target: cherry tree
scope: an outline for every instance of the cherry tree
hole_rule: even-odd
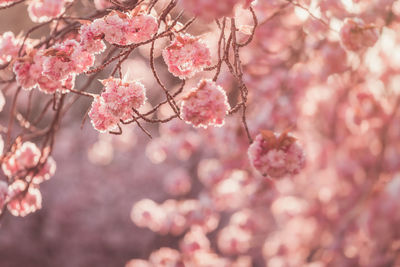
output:
[[[166,165],[169,171],[161,178],[164,191],[171,197],[159,202],[149,197],[134,203],[130,215],[133,224],[178,241],[164,247],[154,243],[154,250],[144,258],[128,260],[125,267],[162,266],[394,266],[400,263],[400,241],[398,208],[400,188],[400,90],[400,2],[393,0],[220,0],[137,0],[127,1],[105,0],[85,1],[61,0],[0,0],[0,11],[3,15],[16,6],[25,5],[33,26],[18,33],[7,31],[0,34],[1,142],[0,219],[8,214],[23,217],[40,210],[46,199],[41,197],[40,186],[52,177],[57,178],[55,152],[60,131],[73,130],[77,136],[86,134],[79,127],[72,129],[63,122],[68,115],[99,133],[99,141],[88,153],[93,164],[109,164],[116,142],[134,143],[133,135],[144,135],[147,148],[140,153],[157,166]],[[38,31],[43,33],[39,38],[32,38]],[[74,110],[84,106],[78,116]],[[132,134],[131,123],[138,131]]]

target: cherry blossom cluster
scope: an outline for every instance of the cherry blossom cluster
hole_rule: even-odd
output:
[[[351,51],[358,51],[364,48],[371,47],[376,43],[379,37],[378,32],[374,24],[368,24],[364,23],[361,19],[355,19],[346,19],[343,26],[340,31],[340,35],[343,46],[347,49]]]
[[[116,11],[111,12],[103,18],[95,20],[86,26],[82,26],[82,41],[85,45],[83,46],[99,46],[101,52],[101,45],[96,44],[96,40],[101,39],[99,36],[103,37],[108,42],[112,44],[123,45],[123,46],[140,43],[149,40],[158,30],[158,26],[156,18],[152,15],[144,14],[138,10],[134,10],[130,13],[127,13]],[[98,50],[93,48],[88,51],[98,52]]]
[[[90,161],[98,165],[117,164],[112,176],[122,180],[128,175],[133,189],[139,191],[136,181],[148,186],[144,198],[132,204],[131,219],[136,226],[147,230],[138,231],[138,243],[143,244],[141,234],[149,236],[149,230],[163,236],[144,249],[138,248],[135,259],[128,262],[127,267],[146,266],[396,266],[400,264],[399,250],[398,209],[400,152],[400,95],[400,53],[400,3],[392,0],[357,1],[315,1],[173,0],[115,1],[97,0],[93,2],[49,1],[28,1],[28,8],[38,27],[50,27],[50,35],[34,40],[30,39],[31,31],[16,35],[8,31],[0,36],[0,85],[5,96],[0,93],[0,108],[7,102],[7,121],[0,121],[5,151],[0,163],[8,182],[0,182],[0,206],[17,216],[24,216],[40,208],[41,200],[38,184],[53,175],[55,166],[50,156],[52,148],[64,150],[71,145],[68,138],[57,138],[56,133],[76,136],[75,127],[61,127],[80,124],[82,116],[88,115],[96,132],[90,126],[89,133],[100,136],[87,153]],[[108,191],[113,190],[112,207],[106,217],[88,222],[102,230],[106,241],[104,221],[123,217],[116,201],[119,181],[107,181],[106,189],[86,193],[86,187],[74,186],[76,192],[83,192],[74,204],[80,208],[93,196],[110,200]],[[87,178],[83,185],[99,184],[99,178]],[[89,173],[98,173],[100,168],[85,166]],[[44,143],[41,150],[28,140]],[[130,173],[133,158],[139,167]],[[90,8],[90,14],[82,14],[80,7]],[[18,1],[0,1],[0,5],[10,5]],[[86,135],[82,143],[89,143],[93,136]],[[54,203],[53,212],[65,213]],[[18,137],[27,141],[17,146]],[[46,93],[42,94],[30,89],[35,87]],[[102,87],[91,82],[100,79]],[[144,144],[145,135],[153,138]]]
[[[103,132],[115,129],[120,120],[125,121],[131,119],[134,112],[133,110],[140,108],[146,101],[145,89],[143,84],[138,81],[128,82],[122,80],[118,78],[110,78],[101,81],[104,86],[104,89],[101,95],[96,97],[93,102],[89,115],[91,119],[93,127],[99,131]]]
[[[188,34],[183,35],[177,35],[172,43],[167,47],[163,51],[163,56],[164,60],[168,67],[168,69],[173,75],[178,77],[184,79],[190,78],[198,72],[203,70],[207,66],[211,65],[211,58],[210,51],[206,44],[198,38],[192,36]]]
[[[304,166],[305,160],[304,152],[297,142],[295,138],[286,132],[279,134],[268,131],[262,131],[261,134],[257,135],[253,144],[250,145],[248,152],[250,162],[261,174],[273,177],[281,177],[288,174],[293,175],[299,173]]]
[[[193,88],[189,94],[183,98],[181,107],[182,111],[182,118],[188,123],[196,127],[201,127],[206,128],[211,125],[214,126],[221,126],[224,124],[224,120],[230,108],[226,94],[222,87],[210,80],[203,80],[194,88]]]
[[[54,175],[56,167],[54,159],[50,156],[43,155],[41,151],[34,143],[28,142],[23,142],[11,155],[6,155],[1,166],[4,174],[7,176],[11,184],[8,186],[6,182],[1,182],[3,187],[9,187],[6,191],[2,193],[1,205],[1,209],[3,209],[3,205],[7,204],[8,210],[15,216],[25,216],[41,208],[41,195],[39,189],[39,184],[49,179]]]

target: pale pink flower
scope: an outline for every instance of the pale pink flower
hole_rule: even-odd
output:
[[[201,127],[206,128],[211,125],[214,126],[222,126],[224,123],[226,114],[227,114],[230,108],[228,103],[226,94],[222,87],[221,87],[211,80],[203,80],[183,99],[181,107],[182,117],[186,122],[195,126],[196,127]]]
[[[261,174],[273,177],[281,177],[285,175],[292,175],[296,174],[304,167],[305,161],[304,153],[296,141],[296,139],[287,133],[283,133],[279,135],[269,131],[262,131],[262,133],[256,136],[255,141],[249,146],[248,153],[249,159],[251,163]]]
[[[146,98],[144,85],[138,81],[127,82],[120,79],[112,77],[101,81],[105,87],[103,93],[99,96],[95,98],[92,104],[92,107],[89,113],[89,116],[95,129],[101,132],[112,130],[115,128],[120,120],[128,120],[132,117],[133,113],[132,109],[138,109],[146,102]]]
[[[90,52],[85,50],[82,46],[79,46],[75,49],[74,49],[70,56],[70,60],[75,64],[74,69],[75,67],[74,72],[78,74],[87,71],[90,67],[94,65],[95,61],[95,56],[94,54]]]
[[[79,43],[76,41],[71,39],[59,44],[57,44],[47,50],[44,54],[43,69],[42,73],[52,80],[58,81],[62,81],[66,80],[69,76],[74,74],[78,72],[76,67],[80,66],[76,62],[72,60],[71,56],[75,50],[79,48]],[[76,60],[79,57],[75,57]]]
[[[35,184],[38,184],[42,182],[51,178],[55,174],[56,164],[54,160],[51,156],[47,157],[46,162],[42,164],[39,164],[40,156],[41,158],[42,153],[38,147],[34,143],[30,142],[25,142],[18,148],[17,148],[13,154],[5,158],[2,164],[2,169],[4,173],[7,177],[11,178],[16,175],[25,175],[26,181],[31,181]],[[38,166],[38,171],[34,170],[28,173],[25,172],[37,166]]]
[[[106,46],[102,40],[104,36],[102,29],[105,25],[105,23],[103,19],[97,19],[92,22],[93,23],[82,25],[79,32],[80,32],[80,46],[83,51],[86,51],[90,53],[97,54],[102,52],[105,50]]]
[[[377,29],[374,25],[370,24],[366,24],[360,19],[351,19],[347,18],[344,23],[340,31],[341,42],[346,49],[353,51],[358,51],[364,48],[371,47],[376,43],[379,37],[379,34]]]
[[[157,21],[155,17],[151,15],[143,14],[133,16],[128,22],[129,22],[126,32],[127,43],[129,44],[140,43],[146,41],[150,39],[157,33],[158,27]]]
[[[96,97],[92,103],[91,109],[89,113],[88,114],[91,120],[91,122],[94,128],[99,131],[102,132],[110,131],[115,129],[119,120],[120,119],[113,114],[112,114],[107,105],[102,97]]]
[[[17,84],[26,90],[30,90],[37,86],[39,90],[45,93],[49,94],[53,94],[58,90],[62,92],[68,89],[73,88],[74,84],[75,75],[70,75],[66,77],[63,81],[52,79],[42,74],[43,70],[43,64],[47,57],[44,56],[45,51],[41,50],[37,50],[39,51],[34,51],[25,57],[17,60],[14,64],[13,70],[16,76]]]
[[[9,197],[9,201],[7,207],[11,214],[15,216],[19,216],[23,217],[31,213],[32,213],[41,208],[42,199],[41,194],[38,188],[31,184],[26,192],[27,183],[21,180],[17,180],[9,186],[9,191],[8,193]]]
[[[34,143],[30,142],[24,142],[20,148],[15,152],[15,156],[17,164],[22,167],[28,169],[26,168],[31,168],[35,166],[39,161],[40,155],[41,157],[41,152],[37,146]]]
[[[108,42],[112,44],[124,45],[128,45],[127,36],[128,29],[129,25],[129,21],[130,17],[129,14],[117,11],[114,10],[105,17],[103,18],[104,22],[102,29],[102,31],[104,34],[104,39]]]
[[[146,100],[145,89],[144,85],[140,81],[135,81],[127,82],[118,78],[110,78],[101,81],[104,86],[104,91],[101,96],[106,104],[111,113],[120,118],[128,117],[132,114],[132,109],[138,109],[144,104]]]
[[[195,37],[188,34],[182,35],[182,34],[176,36],[174,40],[169,46],[164,49],[162,54],[165,62],[167,64],[169,72],[178,77],[182,79],[186,79],[191,77],[198,72],[203,70],[207,66],[211,65],[211,58],[210,51],[206,44],[200,39]]]
[[[22,59],[17,61],[16,61],[13,66],[13,70],[16,76],[16,78],[17,84],[26,90],[30,90],[36,86],[38,78],[40,77],[41,73],[41,67],[35,64],[33,60],[34,59]]]
[[[2,167],[1,165],[4,174],[8,177],[12,177],[13,176],[20,170],[20,166],[18,164],[16,160],[15,155],[13,155],[3,160]]]

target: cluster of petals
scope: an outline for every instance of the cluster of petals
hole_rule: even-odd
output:
[[[145,88],[143,84],[138,81],[129,82],[116,78],[112,77],[102,81],[104,86],[104,90],[102,94],[94,99],[89,115],[91,119],[93,127],[101,132],[104,132],[115,128],[120,120],[127,120],[131,118],[133,113],[133,109],[138,109],[145,103],[146,99]]]
[[[16,176],[23,176],[28,181],[32,181],[32,183],[37,184],[49,179],[54,175],[56,169],[56,165],[54,160],[51,156],[47,157],[46,161],[44,163],[40,163],[42,153],[39,149],[34,143],[30,142],[24,142],[20,147],[16,149],[13,153],[5,158],[2,164],[2,169],[4,173],[7,177],[12,178]],[[40,166],[38,170],[33,170],[36,166]]]
[[[29,16],[33,22],[42,23],[40,22],[45,22],[60,15],[64,12],[66,2],[68,2],[71,0],[30,0],[28,6],[28,12]]]
[[[94,20],[91,24],[82,26],[81,33],[82,42],[88,46],[97,47],[92,50],[99,50],[102,46],[100,38],[104,37],[105,40],[110,43],[124,46],[143,42],[151,39],[158,29],[157,19],[153,16],[148,14],[123,13],[123,12],[113,10],[106,16],[102,18]]]
[[[97,19],[92,22],[88,22],[88,23],[82,25],[79,32],[80,34],[80,46],[83,51],[86,51],[93,54],[98,54],[102,52],[106,49],[106,46],[102,39],[104,38],[104,36],[102,28],[104,23],[102,19]]]
[[[196,127],[201,127],[206,128],[211,125],[216,126],[222,126],[224,123],[225,117],[230,108],[226,94],[222,87],[213,82],[215,81],[204,79],[182,100],[181,109],[182,118],[188,123]]]
[[[64,42],[59,44],[58,44],[47,50],[44,55],[43,69],[42,73],[52,80],[64,80],[68,78],[68,76],[75,72],[75,62],[71,60],[71,56],[74,51],[79,45],[75,40],[68,40]]]
[[[43,74],[53,80],[59,80],[64,81],[69,78],[85,71],[89,69],[94,63],[95,58],[93,54],[83,49],[77,41],[70,39],[72,40],[67,40],[50,48],[46,50],[45,55],[45,59],[43,63]]]
[[[17,37],[16,39],[14,35],[12,32],[8,31],[0,35],[0,64],[4,64],[10,61],[18,56],[18,52],[20,48],[21,44],[21,42]]]
[[[366,24],[360,19],[354,18],[356,19],[351,19],[347,18],[344,23],[340,31],[340,36],[342,44],[345,48],[351,51],[358,51],[368,47],[372,47],[377,41],[379,37],[379,34],[377,29],[374,25],[370,24]]]
[[[277,178],[287,175],[293,175],[298,173],[305,166],[305,158],[303,150],[296,141],[296,139],[286,132],[279,134],[266,130],[261,132],[261,134],[257,135],[254,141],[249,147],[248,152],[249,159],[254,168],[264,175]]]
[[[169,46],[164,49],[162,53],[164,60],[168,67],[169,72],[173,74],[173,75],[182,79],[190,78],[195,74],[211,64],[211,56],[210,51],[206,44],[200,39],[196,37],[192,36],[188,34],[182,34],[176,36],[174,40]]]
[[[12,215],[24,217],[25,216],[36,211],[41,208],[42,198],[40,191],[36,185],[30,185],[24,181],[20,180],[17,180],[9,186],[8,195],[9,200],[7,206],[8,209]],[[27,185],[29,187],[26,191]]]
[[[43,74],[44,68],[44,62],[46,61],[45,50],[33,50],[24,57],[17,59],[13,66],[13,70],[16,76],[17,84],[26,90],[30,90],[36,87],[40,90],[45,93],[51,94],[58,90],[62,91],[66,89],[70,89],[74,87],[75,75],[71,75],[67,77],[63,80],[54,80]]]

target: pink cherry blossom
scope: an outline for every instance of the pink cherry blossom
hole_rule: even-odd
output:
[[[76,74],[76,64],[71,58],[71,56],[76,49],[78,49],[79,43],[74,40],[69,40],[62,43],[55,45],[44,53],[43,71],[42,73],[49,78],[56,81],[60,80],[62,81],[66,79],[71,75]]]
[[[343,46],[347,49],[353,51],[358,51],[364,48],[372,47],[377,41],[379,37],[377,29],[375,25],[370,24],[366,24],[360,19],[346,19],[340,31],[340,35]]]
[[[268,131],[263,131],[261,134],[257,135],[254,141],[250,146],[248,150],[249,159],[251,163],[261,174],[273,177],[281,177],[288,174],[291,175],[296,174],[304,167],[305,159],[304,154],[297,142],[295,138],[286,133],[278,134]]]
[[[72,75],[67,74],[67,75],[63,81],[52,79],[45,75],[43,75],[43,67],[44,63],[48,58],[44,56],[45,51],[41,50],[31,52],[28,56],[19,59],[14,63],[13,70],[16,76],[17,84],[26,90],[30,90],[36,87],[44,93],[49,94],[53,94],[58,90],[62,92],[66,89],[70,89],[74,87],[75,75],[71,74]],[[54,76],[59,76],[59,74],[49,70],[49,73],[54,73]]]
[[[102,97],[96,97],[92,103],[90,112],[88,114],[91,120],[91,122],[94,128],[99,131],[102,132],[113,130],[116,128],[118,121],[119,123],[119,118],[112,114],[107,105]]]
[[[14,153],[5,158],[2,164],[2,169],[5,175],[12,179],[14,175],[15,176],[19,176],[24,175],[27,181],[31,181],[35,184],[38,184],[42,182],[51,178],[55,174],[56,164],[54,160],[51,156],[47,157],[44,164],[40,164],[39,160],[41,159],[42,153],[39,149],[34,143],[30,142],[24,142]],[[40,165],[39,171],[30,170],[33,168]]]
[[[227,97],[225,91],[213,81],[209,80],[202,80],[182,101],[181,110],[183,119],[188,123],[196,127],[201,127],[206,128],[211,125],[214,126],[222,126],[226,115],[230,107],[227,101]]]
[[[145,87],[141,82],[137,81],[128,82],[117,78],[110,78],[105,80],[101,80],[104,86],[104,91],[101,95],[107,105],[108,109],[116,116],[122,118],[132,113],[132,109],[138,109],[146,102]]]
[[[89,53],[97,54],[102,52],[104,51],[106,47],[103,41],[102,40],[104,36],[102,29],[104,25],[104,20],[100,19],[96,19],[91,23],[85,24],[80,27],[80,46],[82,50],[82,51],[86,51]]]
[[[11,214],[15,216],[19,216],[23,217],[40,209],[41,209],[42,199],[41,193],[37,187],[30,185],[27,191],[26,190],[27,184],[21,180],[17,180],[9,186],[9,190],[8,194],[10,199],[8,203],[7,207]]]
[[[206,44],[200,39],[187,34],[183,35],[177,35],[174,40],[169,46],[164,49],[162,54],[165,62],[168,66],[168,70],[174,75],[182,79],[190,78],[195,74],[211,64],[211,60],[210,51]]]
[[[146,101],[145,89],[142,83],[138,81],[127,82],[117,78],[108,78],[110,79],[102,80],[105,89],[102,94],[94,99],[89,115],[91,119],[93,127],[97,130],[101,132],[112,130],[115,128],[120,120],[128,120],[132,117],[133,113],[132,109],[139,109]]]
[[[143,42],[148,40],[152,38],[157,31],[158,30],[158,26],[156,18],[154,16],[145,14],[138,14],[133,16],[129,21],[129,23],[126,36],[128,44],[134,44]]]
[[[101,30],[104,35],[105,40],[112,44],[125,45],[129,45],[149,40],[157,31],[158,26],[155,17],[151,15],[141,14],[133,14],[125,13],[117,11],[113,11],[102,20],[104,21],[98,23],[102,25]]]

